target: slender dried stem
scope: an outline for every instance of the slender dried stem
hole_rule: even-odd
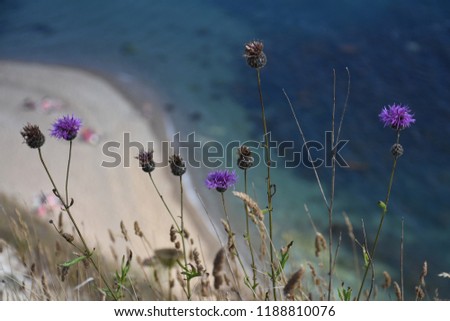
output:
[[[357,301],[359,300],[361,295],[365,280],[367,276],[369,268],[372,262],[378,242],[379,237],[388,208],[389,201],[395,173],[396,168],[398,159],[398,157],[394,157],[393,163],[390,176],[387,193],[384,204],[382,207],[382,213],[380,221],[373,246],[370,255],[371,259],[370,262],[366,267],[364,275],[360,287],[357,297]],[[400,129],[397,132],[397,138],[396,143],[399,144],[400,134]]]
[[[244,201],[244,206],[246,214],[246,238],[249,248],[251,258],[252,278],[253,282],[252,286],[253,290],[255,290],[257,286],[257,278],[256,273],[257,273],[254,254],[253,246],[251,242],[251,239],[249,223],[250,218],[249,217],[248,208],[247,203],[246,205]],[[245,194],[247,194],[248,196],[247,185],[247,169],[244,169],[244,188]],[[256,295],[253,291],[254,299],[256,299]]]
[[[65,194],[66,204],[69,204],[69,195],[68,190],[69,174],[71,161],[72,145],[72,140],[70,140],[69,143],[69,153],[67,166],[65,184]]]
[[[252,292],[255,298],[256,294],[250,283],[250,279],[247,273],[242,260],[241,258],[238,250],[236,244],[234,244],[234,253],[232,254],[235,254],[241,267],[244,274],[245,282],[244,280],[245,285],[249,287]],[[225,213],[226,221],[231,231],[231,224],[229,218],[228,212],[226,206],[224,192],[220,192],[224,213]],[[232,237],[232,235],[228,235],[228,237]]]
[[[268,138],[268,132],[263,99],[260,72],[260,68],[256,69],[257,73],[257,79],[259,96],[260,100],[262,117],[264,136],[265,162],[267,170],[267,175],[266,179],[267,187],[267,192],[269,224],[269,234],[270,242],[273,243],[273,231],[272,214],[273,210],[272,203],[272,198],[273,196],[270,172],[271,165],[271,161],[269,145]],[[274,250],[272,245],[270,248],[270,256],[271,274],[273,293],[273,297],[275,301],[277,300],[276,285],[276,281],[274,255]]]
[[[43,158],[42,153],[40,148],[38,148],[38,152],[40,160],[52,184],[54,193],[61,202],[71,221],[82,243],[84,249],[85,255],[89,260],[97,272],[104,283],[113,299],[117,301],[119,299],[115,295],[112,289],[95,261],[92,256],[93,253],[87,245],[87,244],[70,210],[70,205],[64,200],[59,192],[57,187],[49,171]],[[68,180],[66,177],[66,184]],[[68,201],[68,198],[66,193],[66,197]],[[69,165],[68,168],[69,171]]]
[[[181,231],[180,235],[181,235],[183,251],[184,259],[184,264],[186,269],[188,268],[187,253],[185,242],[184,221],[183,200],[183,191],[182,176],[179,176],[180,180],[180,207],[181,207],[180,211]],[[186,292],[187,298],[190,302],[191,298],[190,278],[187,278],[186,283]]]
[[[158,195],[163,203],[163,204],[171,217],[179,233],[181,233],[181,230],[179,225],[172,213],[163,197],[158,188],[152,177],[151,173],[149,173],[149,176],[152,183]]]
[[[335,124],[336,102],[336,74],[333,68],[333,106],[332,111],[331,134],[331,143],[332,153],[331,157],[332,165],[331,188],[330,202],[328,209],[328,214],[329,246],[329,272],[328,295],[328,301],[332,300],[331,299],[332,281],[333,267],[333,256],[332,252],[333,240],[333,233],[332,224],[334,204],[335,190],[336,165],[335,158],[334,140],[335,136]]]
[[[401,225],[401,235],[400,254],[400,273],[401,291],[401,301],[404,301],[404,219],[402,216]]]

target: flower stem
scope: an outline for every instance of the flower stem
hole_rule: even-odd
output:
[[[69,173],[71,161],[72,145],[72,140],[70,140],[69,143],[69,151],[67,167],[65,183],[65,196],[66,204],[69,204],[68,184],[69,178]]]
[[[183,200],[183,191],[182,176],[179,176],[180,180],[180,206],[181,208],[180,213],[181,227],[181,231],[180,235],[182,240],[183,253],[184,257],[184,264],[186,269],[188,268],[187,255],[187,253],[185,243],[184,221]],[[186,291],[187,298],[190,302],[191,298],[190,279],[191,278],[187,278],[186,283],[187,293]]]
[[[390,196],[394,178],[398,157],[394,157],[393,163],[390,176],[387,193],[384,204],[380,221],[374,242],[372,249],[370,253],[370,260],[365,269],[364,275],[360,286],[356,300],[359,301],[361,295],[365,280],[367,276],[369,268],[373,264],[373,260],[379,237],[388,208],[388,204],[390,199]],[[396,143],[399,143],[400,134],[400,130],[397,130],[397,138]],[[370,292],[368,298],[370,300]]]
[[[53,179],[49,171],[43,158],[42,153],[40,148],[38,148],[39,157],[42,164],[52,184],[53,188],[55,194],[61,202],[71,221],[81,241],[84,248],[84,254],[89,260],[97,272],[110,293],[114,300],[118,300],[109,284],[93,258],[92,256],[92,252],[89,248],[83,236],[70,211],[70,207],[68,203],[64,200],[59,192]],[[67,185],[68,177],[66,177],[66,187]],[[68,201],[67,193],[66,191],[66,198]],[[70,157],[69,162],[70,164]],[[69,164],[68,167],[69,170]],[[66,189],[67,192],[67,186]]]
[[[333,211],[334,207],[335,187],[336,170],[335,155],[334,143],[335,137],[335,123],[336,101],[336,74],[333,68],[333,100],[332,117],[331,128],[332,126],[331,135],[331,140],[332,156],[331,154],[332,167],[331,188],[330,203],[328,209],[328,213],[329,245],[328,243],[329,251],[329,274],[328,293],[327,297],[329,302],[331,299],[332,284],[333,268],[333,256],[332,252],[333,246]]]
[[[167,204],[154,181],[152,176],[151,173],[147,173],[149,174],[149,177],[158,195],[163,203],[165,207],[172,219],[179,233],[181,233],[181,231],[180,227],[172,213],[169,208]]]
[[[249,217],[248,208],[246,204],[244,202],[244,206],[246,214],[246,239],[249,247],[251,258],[251,263],[253,282],[252,286],[253,290],[255,290],[257,286],[256,268],[254,255],[253,246],[251,242],[250,230],[249,225]],[[247,169],[244,169],[244,188],[245,194],[247,194],[248,196],[247,181]],[[256,295],[254,291],[253,294],[255,299],[256,299]]]
[[[267,124],[265,114],[265,110],[262,93],[261,80],[260,73],[260,69],[256,69],[257,73],[257,79],[258,89],[261,107],[264,136],[265,161],[267,169],[267,178],[266,176],[267,190],[268,209],[269,217],[269,226],[270,250],[270,260],[273,297],[275,301],[277,300],[276,285],[276,278],[274,266],[274,261],[273,238],[273,233],[272,214],[273,210],[272,205],[272,197],[273,197],[271,180],[270,173],[271,162],[270,155],[268,136]]]

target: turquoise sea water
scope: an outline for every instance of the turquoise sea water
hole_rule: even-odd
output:
[[[343,108],[347,86],[347,66],[351,74],[351,93],[342,138],[349,140],[341,155],[353,165],[353,170],[337,169],[335,226],[336,238],[341,230],[343,237],[340,265],[349,268],[338,272],[338,280],[352,277],[351,247],[341,213],[345,211],[351,217],[359,239],[362,218],[368,230],[369,239],[373,239],[379,218],[376,202],[385,196],[391,163],[390,149],[395,137],[391,129],[384,129],[377,119],[381,107],[394,102],[407,104],[415,111],[416,125],[401,134],[405,155],[400,159],[392,194],[391,207],[382,232],[377,257],[398,281],[401,217],[405,218],[405,265],[411,295],[423,261],[427,259],[430,272],[428,283],[430,295],[438,286],[442,297],[450,298],[449,280],[437,278],[437,273],[450,270],[450,217],[450,168],[447,163],[450,152],[450,4],[446,1],[313,1],[262,1],[245,3],[241,1],[78,1],[48,0],[42,1],[0,0],[0,58],[62,64],[85,68],[107,75],[142,99],[153,99],[166,111],[183,135],[193,132],[203,141],[214,140],[224,143],[234,140],[261,140],[261,121],[255,73],[247,67],[242,56],[244,42],[255,39],[264,40],[268,63],[261,73],[269,126],[276,141],[299,141],[299,135],[282,92],[285,88],[295,105],[307,138],[323,142],[324,132],[330,129],[333,94],[333,67],[336,71],[336,95],[338,112]],[[294,238],[296,248],[312,248],[314,235],[303,205],[307,203],[317,227],[326,234],[327,215],[311,170],[299,167],[291,170],[280,168],[273,169],[273,180],[277,185],[275,204],[277,247]],[[257,199],[264,204],[264,169],[259,168],[250,173],[250,179],[255,182]],[[297,251],[296,259],[316,261],[311,251]],[[330,181],[329,170],[320,169],[327,193]],[[194,180],[200,190],[203,184],[199,175]],[[243,218],[236,210],[234,218],[237,223]],[[211,192],[202,194],[213,199],[216,195]]]

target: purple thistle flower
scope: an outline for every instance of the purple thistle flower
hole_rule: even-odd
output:
[[[415,123],[415,119],[414,119],[410,109],[408,106],[404,106],[399,104],[394,104],[387,107],[389,108],[384,107],[379,115],[380,120],[384,123],[384,126],[389,126],[397,130],[401,130],[405,128],[410,127],[411,124]]]
[[[228,188],[232,186],[237,182],[237,178],[238,178],[235,172],[236,171],[221,170],[217,170],[209,173],[205,182],[206,187],[209,189],[215,189],[219,192],[225,192]]]
[[[81,119],[76,117],[67,115],[57,119],[53,124],[50,135],[58,139],[63,139],[69,141],[73,140],[76,137],[81,126]]]

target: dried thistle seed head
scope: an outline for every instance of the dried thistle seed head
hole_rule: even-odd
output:
[[[24,126],[21,132],[26,144],[31,148],[33,148],[33,149],[42,147],[45,142],[45,137],[37,125],[32,125],[29,123],[25,126]]]
[[[139,164],[143,171],[147,173],[151,173],[155,168],[155,163],[153,159],[153,151],[150,151],[146,152],[142,150],[138,153],[140,154],[136,157],[135,158],[139,160]]]
[[[186,165],[184,161],[181,156],[175,154],[171,156],[170,156],[169,160],[170,166],[171,171],[173,175],[178,176],[182,176],[186,171]]]
[[[394,157],[394,158],[398,158],[403,155],[404,151],[404,150],[401,144],[395,143],[397,144],[392,145],[391,150],[391,152]]]
[[[239,168],[245,170],[250,168],[253,166],[254,158],[253,159],[252,153],[248,147],[244,145],[242,145],[238,150],[238,155],[237,164]]]
[[[246,59],[248,65],[252,68],[258,69],[262,68],[266,65],[267,61],[266,55],[263,51],[263,47],[264,47],[263,43],[260,41],[252,41],[245,44],[244,56]]]

